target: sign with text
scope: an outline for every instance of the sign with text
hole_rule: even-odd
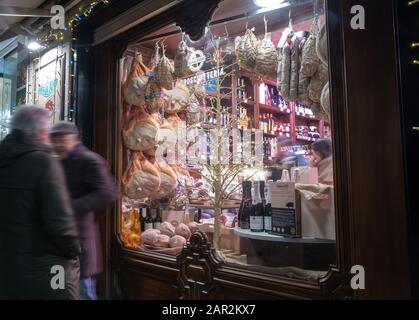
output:
[[[272,193],[272,233],[285,236],[298,237],[301,235],[299,211],[297,209],[297,200],[295,189],[295,183],[291,182],[278,182],[273,184]]]
[[[54,123],[61,119],[62,96],[63,90],[63,67],[66,60],[62,57],[54,59],[36,71],[37,90],[36,103],[48,110],[50,113],[51,122]]]

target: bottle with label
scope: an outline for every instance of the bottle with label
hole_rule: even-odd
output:
[[[145,231],[146,217],[146,207],[141,207],[140,210],[140,221],[141,231],[143,232]]]
[[[243,100],[246,100],[246,90],[244,78],[241,78],[241,84],[240,82],[241,91],[241,95]]]
[[[161,224],[162,222],[161,211],[160,207],[157,207],[156,211],[156,215],[153,221],[153,228],[156,229],[160,229]]]
[[[153,227],[153,222],[152,215],[151,211],[152,211],[151,207],[147,207],[146,213],[145,222],[144,230],[152,229]]]
[[[242,201],[243,203],[241,206],[240,217],[239,222],[241,230],[242,229],[250,229],[250,215],[252,207],[251,190],[251,182],[249,181],[245,181],[242,183],[243,187],[243,197]]]
[[[264,217],[262,200],[260,192],[260,185],[259,181],[255,181],[253,184],[253,194],[251,211],[250,218],[250,228],[252,232],[263,232],[264,230]]]
[[[190,205],[186,204],[185,209],[183,220],[183,223],[187,225],[191,222],[189,210],[189,206]]]
[[[194,216],[194,220],[196,223],[200,223],[200,222],[202,215],[202,209],[198,208],[200,209],[197,209],[197,213]]]
[[[239,99],[242,99],[243,95],[242,94],[242,90],[240,80],[240,78],[238,78],[237,81],[237,95]]]
[[[265,194],[265,181],[261,180],[260,182],[259,180],[260,193],[263,207],[264,207],[266,203]],[[268,143],[270,147],[270,139],[268,139]]]
[[[266,204],[264,208],[264,228],[265,232],[271,232],[272,230],[272,190],[273,180],[269,180],[266,185],[266,197],[265,195],[266,200]]]

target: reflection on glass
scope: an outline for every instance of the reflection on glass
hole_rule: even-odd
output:
[[[0,59],[0,140],[4,138],[9,132],[8,125],[10,121],[12,112],[16,105],[16,90],[17,80],[16,76],[17,72],[17,52],[16,50],[11,53],[7,54],[3,59]]]
[[[301,13],[314,5],[308,1],[294,8],[299,22],[286,28],[281,24],[266,22],[284,20],[283,9],[253,16],[249,21],[237,20],[210,27],[204,38],[196,42],[189,41],[173,26],[173,36],[162,39],[157,32],[145,41],[129,46],[121,62],[121,119],[124,198],[120,218],[120,234],[125,247],[174,255],[178,254],[189,237],[196,229],[205,232],[222,260],[229,265],[254,271],[294,277],[313,281],[322,276],[335,261],[335,227],[334,216],[332,150],[328,89],[328,70],[324,16],[320,13],[310,17]],[[224,1],[232,4],[238,0]]]

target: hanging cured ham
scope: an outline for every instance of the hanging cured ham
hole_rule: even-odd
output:
[[[177,176],[174,170],[163,160],[158,161],[154,159],[152,162],[155,167],[159,172],[160,176],[160,185],[157,191],[153,196],[153,199],[160,199],[167,196],[175,190],[178,184],[177,180]]]
[[[146,74],[150,71],[143,63],[141,54],[137,53],[135,58],[133,60],[130,73],[127,78],[122,88],[124,100],[128,103],[133,105],[140,106],[145,105],[145,91],[149,78]]]
[[[126,147],[131,150],[137,151],[141,151],[148,150],[152,148],[157,145],[157,132],[160,127],[155,118],[146,112],[141,108],[135,114],[128,122],[125,126],[123,130],[123,140]]]
[[[187,86],[181,83],[182,82],[177,82],[175,86],[172,90],[167,90],[163,89],[163,99],[165,102],[165,109],[164,109],[166,113],[174,113],[179,112],[186,109],[187,105],[188,105],[191,94]]]
[[[158,191],[160,184],[160,173],[152,163],[146,159],[142,152],[132,152],[131,162],[124,174],[122,178],[123,190],[125,195],[132,199],[143,199],[149,197],[153,195]]]

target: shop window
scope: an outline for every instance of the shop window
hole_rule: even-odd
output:
[[[0,140],[4,138],[8,134],[9,128],[9,123],[14,109],[16,105],[16,93],[17,79],[16,75],[17,71],[17,51],[15,50],[10,53],[6,55],[3,59],[0,59]]]
[[[122,242],[128,248],[168,255],[178,255],[192,232],[200,229],[211,240],[219,258],[229,265],[254,271],[294,277],[306,280],[318,280],[335,261],[335,227],[332,148],[333,127],[330,122],[329,77],[323,1],[308,1],[288,7],[261,10],[252,3],[241,7],[238,0],[227,0],[222,2],[203,38],[193,43],[177,26],[169,26],[129,45],[120,63],[121,87],[120,124],[123,149],[120,153],[123,197],[119,218],[119,229]]]

